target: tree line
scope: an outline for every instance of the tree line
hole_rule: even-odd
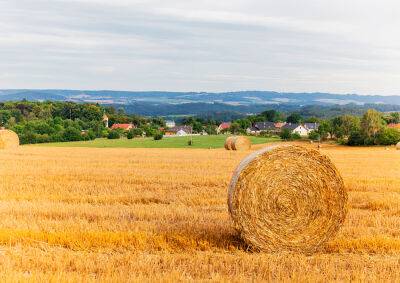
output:
[[[162,138],[162,129],[166,127],[164,119],[160,117],[147,117],[126,114],[124,110],[109,106],[104,107],[97,104],[84,104],[69,102],[37,102],[22,101],[18,102],[0,102],[0,125],[15,131],[19,136],[22,144],[73,141],[90,140],[103,137],[114,138],[119,138],[123,135],[129,138],[144,135],[150,137]],[[231,126],[227,131],[233,134],[246,134],[246,130],[257,122],[319,123],[318,129],[310,134],[309,138],[313,140],[322,140],[333,139],[343,144],[354,145],[384,145],[393,144],[400,141],[400,131],[386,126],[391,123],[400,123],[400,114],[396,112],[386,114],[370,109],[361,116],[347,114],[328,119],[323,119],[315,117],[304,117],[302,112],[285,113],[274,110],[267,110],[257,114],[238,119],[232,121]],[[194,133],[216,134],[216,129],[222,121],[206,118],[192,117],[182,117],[181,124],[192,126]],[[110,125],[117,123],[132,123],[137,127],[128,132],[121,130],[112,130],[106,127],[103,121],[104,113],[108,116]],[[300,138],[284,131],[280,134],[283,139]]]
[[[113,107],[103,107],[97,104],[81,104],[70,102],[38,102],[22,101],[18,102],[0,102],[0,127],[6,127],[16,132],[19,136],[22,144],[91,140],[96,138],[107,137],[114,131],[106,127],[103,121],[103,115],[106,114],[109,118],[110,125],[117,123],[131,123],[136,125],[141,132],[149,136],[155,135],[158,131],[158,129],[166,124],[162,118],[147,118],[135,115],[128,115],[121,109],[116,109]]]

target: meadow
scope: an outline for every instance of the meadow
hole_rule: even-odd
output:
[[[155,140],[152,138],[135,138],[130,140],[125,138],[117,139],[107,139],[101,138],[90,141],[66,142],[52,143],[40,144],[41,146],[70,147],[82,147],[105,148],[208,148],[223,148],[226,139],[226,135],[206,135],[202,136],[192,136],[193,143],[190,147],[188,143],[191,137],[187,136],[177,136],[165,137],[161,140]],[[261,144],[280,140],[280,137],[268,137],[270,138],[249,136],[249,138],[253,144]]]
[[[107,282],[164,280],[259,281],[264,280],[325,282],[329,280],[347,281],[394,282],[400,278],[400,151],[379,148],[354,148],[324,145],[321,151],[332,159],[342,174],[349,193],[349,213],[343,228],[319,253],[310,256],[294,253],[271,254],[251,252],[237,236],[227,211],[227,187],[233,170],[248,152],[234,152],[221,149],[194,149],[87,148],[23,146],[16,150],[0,151],[0,277],[2,281],[100,281]]]

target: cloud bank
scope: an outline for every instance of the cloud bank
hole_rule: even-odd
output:
[[[0,4],[0,88],[57,88],[82,89],[159,90],[194,91],[264,90],[293,91],[327,91],[341,93],[382,94],[400,94],[400,34],[397,30],[400,25],[400,1],[355,0],[351,1],[289,0],[278,1],[266,0],[222,0],[216,1],[166,0],[118,0],[2,0]]]

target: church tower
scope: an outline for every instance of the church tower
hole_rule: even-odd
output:
[[[103,118],[103,122],[106,128],[110,127],[109,126],[109,120],[108,116],[104,113]]]

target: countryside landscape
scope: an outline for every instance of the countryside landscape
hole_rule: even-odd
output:
[[[37,102],[18,101],[2,103],[0,113],[4,126],[17,132],[23,145],[16,149],[0,149],[0,184],[3,219],[1,226],[0,242],[2,246],[2,279],[10,281],[30,280],[35,281],[177,281],[181,280],[244,281],[323,281],[327,280],[348,281],[395,281],[399,276],[400,241],[399,226],[400,151],[393,146],[400,140],[400,132],[397,128],[398,112],[385,113],[369,110],[362,117],[345,115],[329,119],[305,118],[297,113],[282,113],[270,110],[239,120],[217,123],[189,117],[183,120],[187,125],[168,127],[162,117],[149,118],[128,114],[95,104],[78,104],[66,102]],[[337,236],[326,243],[318,253],[311,255],[299,253],[266,253],[254,251],[241,238],[234,228],[227,209],[227,189],[234,169],[245,156],[254,151],[275,144],[295,144],[317,150],[331,159],[343,177],[349,195],[347,219]],[[253,144],[251,150],[229,151],[224,148],[225,138],[234,134],[247,136]],[[293,119],[299,119],[299,125],[319,125],[305,136],[282,129],[278,133],[273,125],[289,123]],[[363,147],[345,145],[352,136],[362,137]],[[190,132],[179,135],[173,131],[173,127],[190,128]],[[131,130],[122,129],[120,125],[133,125]],[[267,127],[260,131],[254,126]]]
[[[41,281],[174,281],[181,280],[246,281],[283,280],[304,281],[396,281],[400,274],[399,264],[400,248],[399,223],[400,151],[378,147],[353,148],[335,145],[326,145],[320,151],[332,159],[342,175],[349,194],[349,212],[343,227],[335,238],[327,243],[321,251],[313,255],[251,252],[241,240],[232,225],[227,208],[227,187],[234,168],[250,152],[219,149],[186,149],[70,148],[23,146],[13,151],[0,151],[1,167],[1,202],[2,218],[0,239],[2,247],[1,271],[3,280],[16,281],[24,280]],[[265,145],[256,145],[255,149]]]
[[[23,0],[3,0],[0,4],[0,279],[4,282],[399,282],[400,274],[400,41],[396,27],[400,25],[400,3],[393,1],[360,0],[327,2],[282,0],[185,1]]]

